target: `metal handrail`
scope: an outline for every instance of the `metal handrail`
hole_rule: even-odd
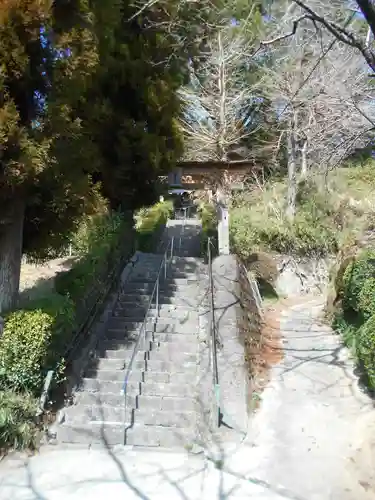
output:
[[[214,287],[212,265],[212,254],[211,250],[212,246],[211,237],[208,238],[207,249],[208,262],[209,280],[210,308],[210,319],[211,353],[212,358],[213,380],[213,384],[216,404],[215,413],[216,413],[215,420],[215,424],[218,428],[221,424],[220,397],[220,390],[217,357],[217,333],[214,302]]]
[[[75,333],[65,349],[64,354],[61,358],[65,360],[66,365],[70,362],[72,357],[77,349],[85,339],[82,335],[82,331],[89,331],[89,330],[97,318],[98,312],[100,311],[99,304],[105,304],[110,294],[118,280],[121,271],[128,256],[120,260],[120,265],[114,266],[106,283],[106,287],[105,288],[91,307],[85,319],[77,329]],[[56,373],[56,368],[48,370],[44,382],[42,392],[39,398],[39,402],[36,413],[36,417],[39,418],[43,415],[50,393],[53,379]]]
[[[179,251],[181,251],[182,241],[184,237],[186,224],[187,217],[186,216],[186,210],[184,210],[183,224],[182,225],[180,230],[179,243]]]
[[[146,326],[149,319],[149,314],[155,297],[156,313],[157,318],[159,314],[159,286],[163,268],[164,266],[164,279],[166,279],[167,273],[167,266],[171,261],[173,257],[174,241],[174,236],[169,241],[159,268],[157,276],[144,318],[143,322],[139,330],[138,338],[137,338],[129,364],[128,364],[122,389],[122,393],[124,396],[125,409],[124,407],[124,420],[126,424],[127,391],[129,379],[132,373],[133,364],[136,356],[138,354],[141,341],[143,338],[145,345],[147,332]]]

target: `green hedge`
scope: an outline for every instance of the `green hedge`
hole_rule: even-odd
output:
[[[375,390],[375,250],[365,250],[358,255],[356,259],[349,263],[340,282],[340,290],[335,290],[342,299],[341,307],[336,312],[333,322],[333,326],[342,336],[346,345],[351,348],[357,359],[362,369],[370,389]]]
[[[69,271],[60,273],[55,277],[55,291],[61,295],[69,297],[75,305],[77,321],[80,325],[84,322],[89,312],[105,290],[111,274],[116,265],[120,265],[134,253],[134,232],[130,219],[119,213],[100,215],[84,220],[74,237],[72,243],[74,253],[80,257]]]
[[[372,315],[362,326],[357,333],[358,337],[356,352],[362,368],[366,376],[369,387],[373,390],[375,390],[375,315]]]
[[[74,332],[75,324],[74,305],[69,298],[52,293],[49,298],[29,303],[27,309],[12,312],[6,316],[4,330],[0,345],[0,389],[8,388],[17,391],[24,391],[39,395],[47,369],[54,369],[57,363],[62,362],[61,357]]]
[[[201,220],[202,225],[201,240],[201,256],[207,256],[207,249],[208,239],[211,238],[213,245],[213,254],[217,253],[218,243],[218,235],[217,228],[218,224],[216,208],[213,204],[206,203],[202,203],[198,208],[198,215]]]
[[[136,237],[136,248],[141,251],[148,252],[153,250],[161,235],[167,221],[171,216],[173,212],[173,202],[168,200],[169,201],[160,202],[150,207],[144,207],[137,211],[134,217],[135,221]]]
[[[367,280],[371,278],[375,278],[375,251],[371,250],[366,250],[359,255],[357,259],[353,260],[348,266],[345,271],[343,279],[343,287],[342,291],[344,302],[344,307],[347,309],[352,309],[360,313],[360,298],[361,292]]]

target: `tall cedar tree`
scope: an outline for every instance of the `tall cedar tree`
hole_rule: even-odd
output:
[[[83,97],[81,105],[77,111],[82,121],[83,126],[89,133],[98,148],[100,159],[96,176],[101,182],[104,194],[108,197],[113,207],[134,208],[154,201],[157,176],[165,174],[174,166],[181,153],[182,147],[176,120],[180,107],[176,91],[183,81],[183,70],[180,58],[176,57],[169,36],[148,21],[152,13],[148,12],[131,20],[134,9],[128,7],[129,2],[123,1],[121,21],[115,32],[114,44],[109,52],[104,44],[99,54],[101,72],[97,73],[95,81]]]
[[[175,53],[176,40],[148,20],[159,15],[157,8],[129,21],[134,11],[126,0],[91,0],[8,0],[0,6],[0,260],[0,312],[15,306],[18,294],[22,250],[46,257],[50,248],[59,247],[74,228],[79,216],[85,211],[90,210],[98,195],[90,179],[101,180],[100,187],[113,206],[135,207],[153,200],[156,177],[172,168],[181,151],[181,142],[175,120],[180,107],[175,92],[185,74],[189,54]]]
[[[75,200],[85,195],[76,188],[88,188],[88,174],[80,175],[80,167],[69,163],[59,164],[53,150],[64,147],[70,148],[78,133],[79,123],[73,120],[67,93],[73,88],[79,93],[79,86],[83,86],[90,72],[97,64],[95,44],[86,0],[52,2],[48,0],[6,0],[1,2],[0,11],[0,210],[0,312],[14,306],[18,293],[24,229],[30,234],[44,232],[39,223],[28,209],[46,196],[49,202],[43,207],[43,211],[59,212],[59,200],[72,201],[72,205],[81,206]],[[52,91],[56,94],[56,100],[53,104],[49,98]],[[47,232],[53,233],[55,229],[51,226]],[[48,221],[54,224],[54,217]]]

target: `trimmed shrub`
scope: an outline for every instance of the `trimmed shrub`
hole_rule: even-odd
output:
[[[344,279],[345,273],[349,265],[353,262],[354,258],[353,256],[348,256],[343,259],[341,263],[337,266],[337,270],[335,270],[333,281],[334,281],[334,285],[337,297],[341,297],[344,290]]]
[[[375,278],[375,250],[366,250],[359,255],[357,259],[348,265],[345,271],[343,279],[343,307],[347,309],[352,309],[355,311],[359,312],[360,308],[359,302],[361,290],[364,286],[366,281],[370,278]]]
[[[351,259],[344,272],[342,280],[337,280],[337,291],[342,295],[342,309],[336,312],[333,323],[333,327],[341,334],[346,345],[351,348],[354,353],[367,380],[368,385],[370,389],[375,390],[375,250],[366,250],[359,254],[356,260]]]
[[[159,202],[150,207],[145,207],[138,210],[134,216],[136,233],[137,249],[141,251],[151,251],[156,243],[168,219],[173,214],[173,202],[169,200],[163,202]]]
[[[37,403],[36,399],[26,393],[20,394],[10,391],[0,391],[0,452],[10,448],[15,449],[35,448],[37,441],[37,428],[35,424],[35,416],[37,408]]]
[[[28,303],[27,309],[11,312],[5,319],[4,331],[0,344],[0,387],[9,388],[16,391],[27,391],[38,395],[41,389],[46,372],[51,368],[55,368],[57,363],[62,360],[61,358],[73,334],[75,325],[73,304],[67,297],[63,297],[53,293],[49,298]]]
[[[363,316],[366,320],[375,314],[375,278],[370,278],[365,281],[363,286],[359,294],[358,301],[358,307],[359,311]]]
[[[202,225],[201,240],[201,255],[206,256],[207,254],[207,249],[208,239],[211,238],[214,246],[214,254],[217,253],[218,241],[218,237],[217,228],[218,224],[217,215],[216,209],[214,205],[209,203],[201,203],[198,207],[198,215],[201,220]]]
[[[134,231],[129,220],[123,215],[118,213],[109,214],[105,213],[84,220],[73,240],[73,246],[76,253],[81,257],[70,270],[58,274],[55,279],[55,288],[56,292],[71,299],[75,305],[77,321],[80,324],[84,322],[88,313],[106,288],[109,277],[116,265],[120,265],[127,258],[131,256],[134,250]]]
[[[358,332],[358,337],[356,353],[367,379],[370,389],[375,390],[375,315],[372,315],[360,329]]]

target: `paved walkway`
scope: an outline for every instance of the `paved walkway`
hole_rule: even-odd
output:
[[[315,299],[287,311],[281,322],[281,332],[284,340],[285,356],[281,363],[273,368],[270,385],[264,391],[260,408],[249,424],[248,438],[231,450],[217,445],[216,453],[222,467],[220,471],[206,456],[181,453],[127,450],[45,448],[40,455],[30,459],[9,458],[0,464],[0,500],[34,500],[123,499],[242,500],[358,500],[374,499],[374,493],[372,481],[375,468],[371,447],[367,446],[365,455],[358,459],[365,446],[374,442],[374,424],[369,435],[366,422],[375,422],[373,402],[360,392],[346,351],[328,327],[318,321],[323,304]]]
[[[280,325],[284,349],[284,359],[272,369],[271,381],[263,393],[261,407],[253,420],[247,442],[249,457],[254,452],[258,457],[258,464],[250,471],[241,465],[247,453],[243,450],[233,457],[233,468],[244,474],[250,473],[271,485],[291,500],[358,500],[375,498],[375,446],[372,451],[372,458],[356,464],[363,442],[375,444],[375,425],[368,433],[362,423],[370,419],[375,422],[375,414],[372,401],[360,391],[348,352],[341,344],[339,336],[333,334],[330,328],[321,322],[324,301],[313,298],[284,312]]]

